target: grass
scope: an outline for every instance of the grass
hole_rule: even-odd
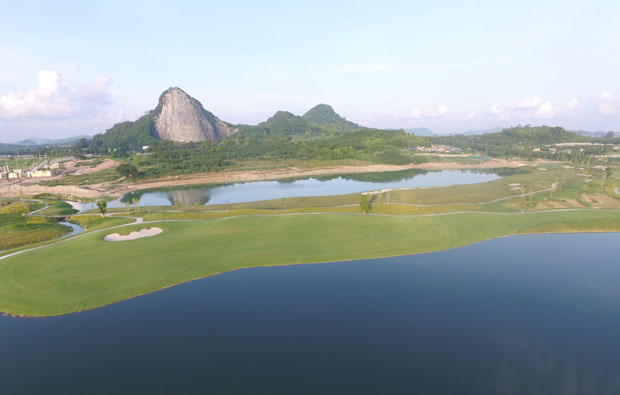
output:
[[[165,232],[154,237],[119,243],[104,242],[103,237],[112,231],[95,232],[41,249],[31,251],[0,261],[0,311],[13,314],[35,316],[55,315],[93,308],[136,296],[179,283],[235,269],[258,266],[321,262],[380,257],[425,252],[457,247],[491,238],[520,233],[571,231],[620,231],[620,211],[583,211],[571,211],[515,214],[466,213],[424,217],[340,215],[238,216],[222,220],[194,222],[159,222],[143,225],[130,225],[122,230],[126,232],[152,226],[161,227]]]
[[[56,201],[52,202],[51,201],[49,206],[37,213],[41,215],[51,216],[55,216],[70,215],[76,213],[78,210],[73,209],[71,205],[63,201]]]
[[[20,215],[0,215],[0,250],[17,248],[18,247],[57,238],[70,232],[71,228],[58,224],[53,220],[43,217],[28,217]]]
[[[70,217],[69,216],[68,221],[79,225],[83,227],[85,231],[93,231],[106,228],[133,223],[135,220],[130,218],[112,217],[101,217],[97,215],[74,215]]]
[[[108,168],[110,169],[101,170],[96,172],[77,175],[68,175],[54,180],[44,181],[40,181],[39,184],[51,187],[61,185],[86,185],[107,182],[119,180],[120,176],[116,170],[116,168]]]

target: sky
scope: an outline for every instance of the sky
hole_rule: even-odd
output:
[[[348,119],[365,126],[384,128],[427,128],[442,133],[530,124],[559,125],[571,130],[620,131],[620,1],[479,1],[475,2],[451,1],[225,1],[102,1],[22,1],[4,2],[0,16],[0,143],[31,137],[53,138],[100,133],[120,121],[134,120],[156,106],[160,93],[175,85],[201,101],[204,107],[226,122],[257,124],[282,109],[301,115],[315,104],[326,103]]]

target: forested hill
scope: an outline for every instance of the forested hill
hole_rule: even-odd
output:
[[[335,131],[353,131],[363,129],[361,126],[347,120],[335,112],[332,107],[326,104],[320,104],[307,111],[302,117],[302,118],[312,124],[316,125]]]
[[[270,136],[285,136],[289,137],[296,136],[303,136],[307,137],[323,135],[327,132],[322,128],[310,123],[301,117],[286,111],[279,111],[267,120],[258,124],[256,127],[246,127],[246,129],[251,128]]]
[[[128,151],[140,151],[143,146],[157,144],[158,142],[154,128],[154,124],[155,110],[149,112],[134,122],[129,121],[118,123],[104,133],[95,135],[91,141],[87,143],[81,142],[87,147],[91,150],[97,152],[104,152],[110,150],[115,150],[123,152]]]
[[[462,148],[469,148],[493,156],[516,155],[526,155],[535,148],[554,144],[570,142],[581,142],[590,140],[575,133],[567,131],[561,127],[539,126],[535,127],[527,125],[523,126],[518,126],[505,129],[500,132],[477,135],[457,135],[437,137],[430,137],[434,142],[456,146]]]

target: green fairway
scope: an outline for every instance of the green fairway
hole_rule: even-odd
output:
[[[26,252],[0,261],[0,311],[13,314],[37,316],[62,314],[101,306],[190,280],[240,268],[259,266],[322,262],[380,257],[432,251],[461,246],[490,238],[525,232],[568,231],[620,231],[620,211],[602,211],[585,210],[516,214],[467,213],[411,217],[401,216],[366,216],[345,214],[241,216],[211,221],[155,222],[124,227],[122,233],[154,226],[164,229],[162,234],[138,240],[113,243],[104,241],[103,236],[120,230],[105,230],[84,235],[62,243]]]

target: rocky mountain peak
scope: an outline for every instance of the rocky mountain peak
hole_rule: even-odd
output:
[[[190,96],[181,89],[176,87],[172,87],[163,92],[159,99],[159,104],[155,111],[154,125],[156,134],[160,139],[171,140],[177,142],[197,142],[207,140],[214,142],[229,136],[237,131],[232,126],[222,121],[211,113],[203,108],[200,102]]]

